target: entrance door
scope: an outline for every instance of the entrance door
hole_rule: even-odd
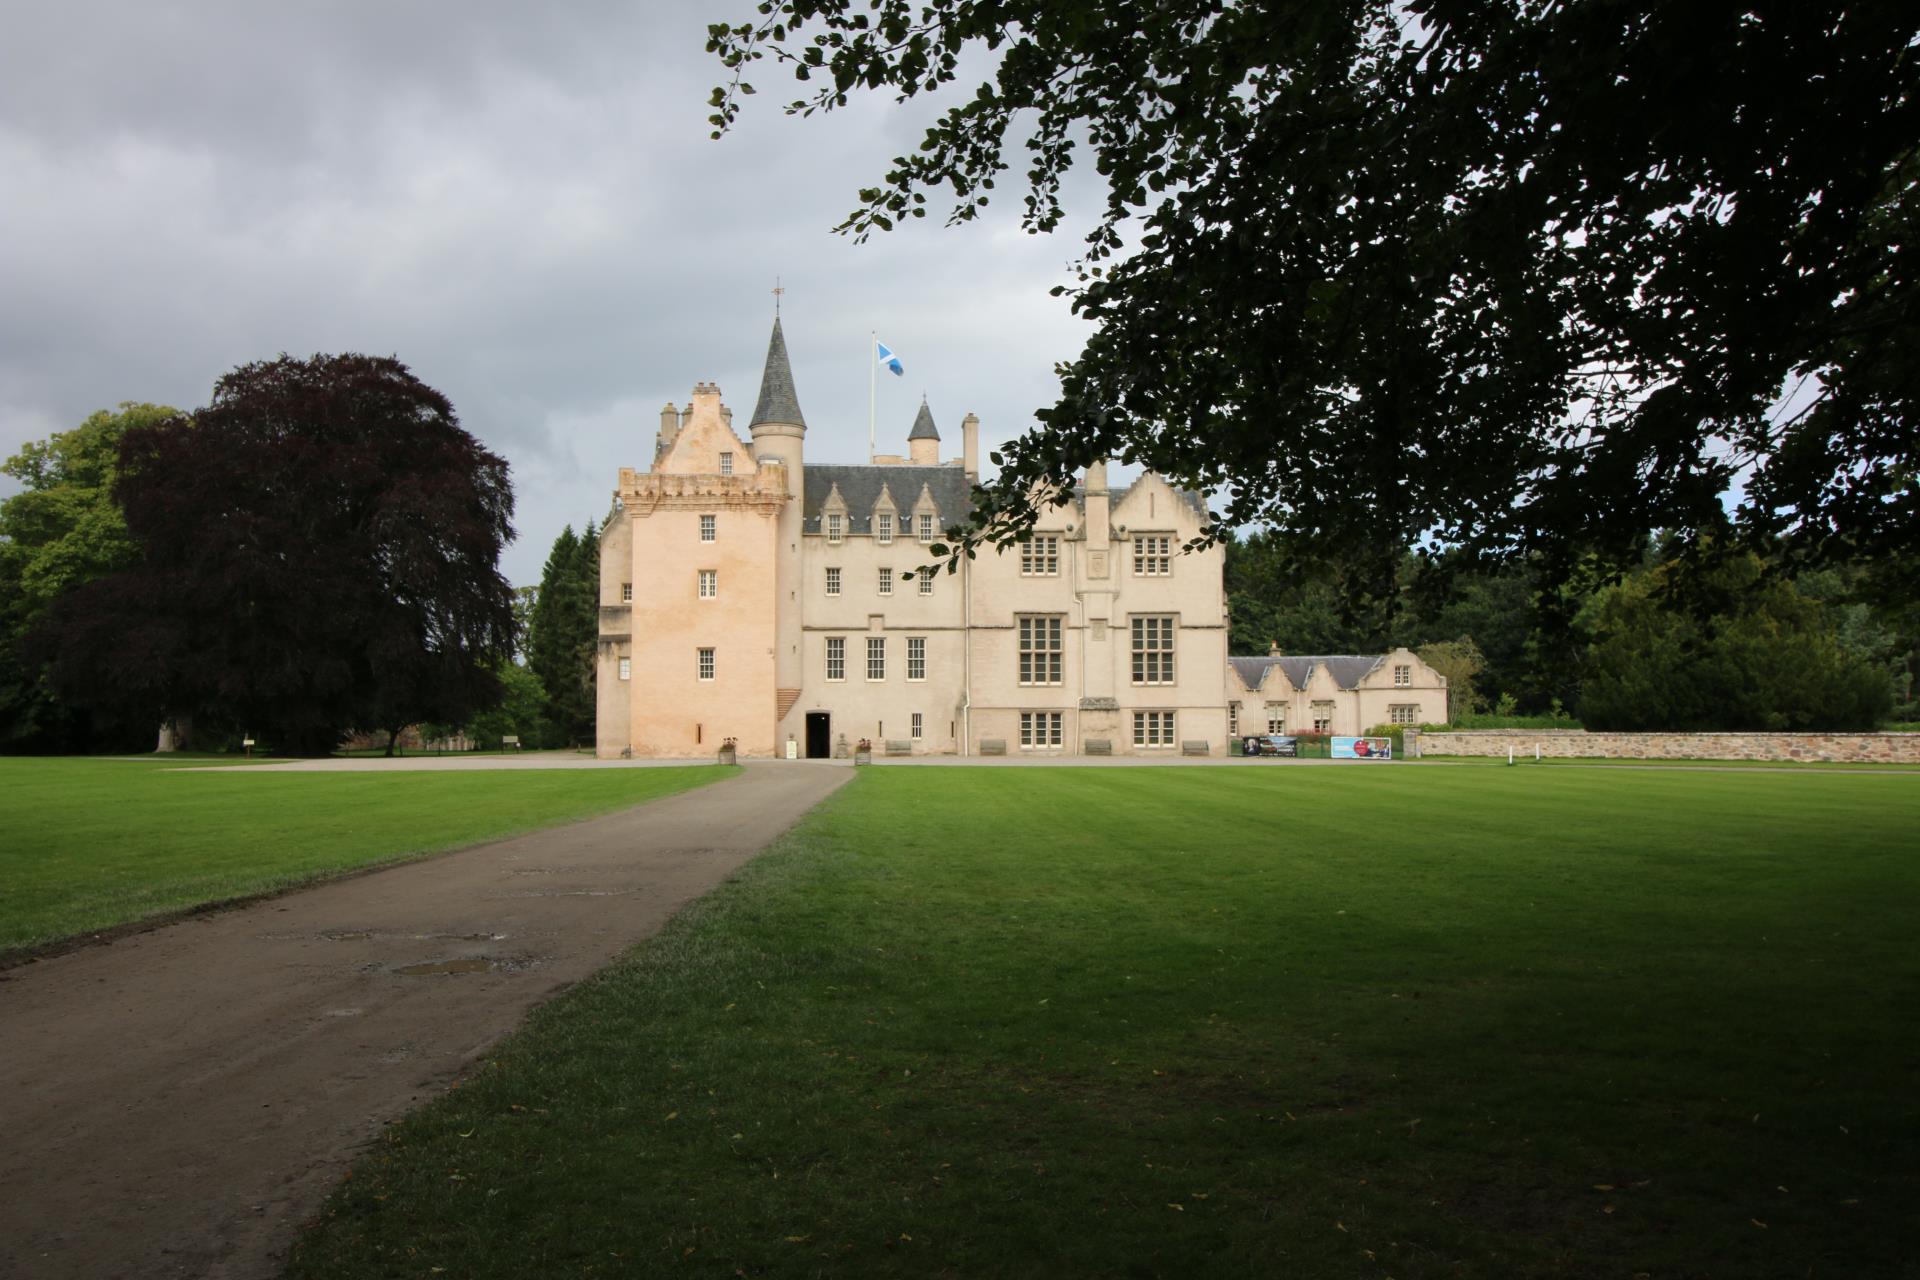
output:
[[[805,756],[810,759],[820,759],[829,758],[831,754],[830,723],[830,712],[808,712],[805,716]]]

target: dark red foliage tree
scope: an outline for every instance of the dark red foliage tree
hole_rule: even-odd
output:
[[[192,415],[126,433],[116,494],[141,555],[138,565],[72,592],[53,612],[40,641],[54,651],[54,677],[69,697],[163,718],[186,715],[234,725],[285,751],[324,754],[350,729],[397,728],[423,720],[457,723],[498,700],[499,687],[483,660],[506,660],[514,630],[511,588],[496,568],[514,507],[507,464],[462,429],[447,398],[416,380],[398,360],[350,354],[250,363],[219,380],[210,406]]]

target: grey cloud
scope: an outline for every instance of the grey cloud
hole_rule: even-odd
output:
[[[963,413],[980,413],[988,446],[1022,430],[1054,391],[1053,364],[1076,353],[1085,330],[1046,289],[1065,279],[1077,236],[1027,237],[1013,225],[1016,201],[975,226],[944,231],[935,217],[859,246],[828,232],[893,155],[912,146],[929,111],[872,101],[802,122],[779,113],[794,88],[767,66],[741,127],[718,144],[707,139],[705,95],[722,70],[703,50],[706,23],[731,11],[712,4],[555,6],[535,12],[500,5],[47,6],[18,18],[0,59],[0,165],[10,192],[0,203],[0,452],[127,398],[199,406],[226,369],[279,353],[354,350],[397,355],[454,400],[467,427],[514,464],[521,535],[505,566],[515,582],[532,581],[560,524],[604,513],[615,467],[645,463],[662,401],[683,401],[695,380],[717,380],[738,412],[751,409],[779,275],[798,389],[810,423],[809,456],[849,462],[866,448],[869,329],[906,358],[907,378],[879,377],[881,448],[898,449],[924,390],[953,453]]]

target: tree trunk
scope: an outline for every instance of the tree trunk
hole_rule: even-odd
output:
[[[179,716],[163,722],[159,729],[156,753],[171,753],[186,750],[190,746],[192,721],[190,716]]]

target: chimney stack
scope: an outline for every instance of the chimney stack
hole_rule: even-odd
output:
[[[963,446],[963,466],[966,477],[969,482],[977,483],[979,476],[979,418],[971,412],[964,417],[962,424]]]

